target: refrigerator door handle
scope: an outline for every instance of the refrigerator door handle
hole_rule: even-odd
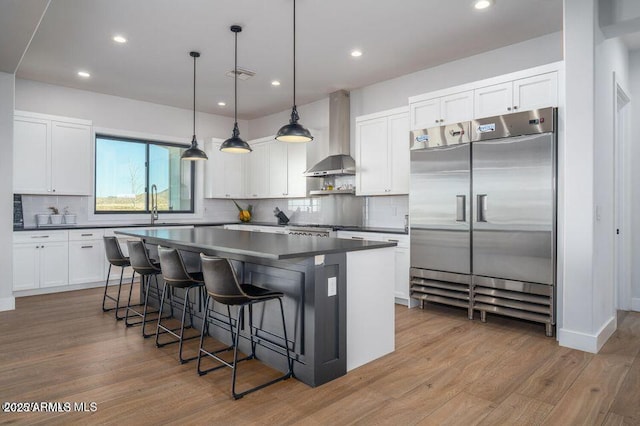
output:
[[[478,194],[477,197],[477,222],[487,222],[486,217],[486,204],[487,194]]]
[[[466,222],[466,195],[456,195],[456,221],[459,222]]]

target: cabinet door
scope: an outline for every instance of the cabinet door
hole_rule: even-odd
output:
[[[411,129],[422,129],[440,126],[441,112],[441,98],[434,98],[412,104],[410,108],[411,120]]]
[[[209,159],[205,163],[204,177],[205,181],[204,184],[205,198],[224,198],[226,194],[225,191],[225,161],[226,157],[223,153],[219,151],[220,144],[209,141],[204,143],[204,149]]]
[[[390,187],[388,193],[393,194],[409,194],[410,164],[410,146],[409,123],[408,115],[404,113],[389,116],[388,121],[388,148],[390,163]]]
[[[16,116],[14,120],[13,169],[13,187],[15,193],[32,194],[46,194],[50,188],[49,184],[50,178],[50,163],[49,159],[50,151],[49,141],[50,137],[50,121]]]
[[[307,177],[304,176],[304,172],[307,170],[306,151],[307,145],[299,143],[291,143],[287,145],[287,163],[288,197],[307,197]]]
[[[274,141],[267,144],[268,148],[268,164],[269,184],[268,195],[269,197],[278,198],[286,197],[288,194],[288,169],[287,165],[288,159],[288,153],[287,146],[288,144],[276,141]]]
[[[53,193],[68,195],[90,195],[92,178],[91,173],[91,166],[92,160],[91,155],[92,149],[91,126],[52,121],[51,128],[51,188]]]
[[[409,271],[410,267],[410,262],[409,249],[400,247],[396,247],[395,256],[396,256],[395,267],[395,297],[409,301],[409,292],[410,287],[409,280],[410,275]]]
[[[104,280],[104,267],[105,257],[103,241],[99,240],[89,240],[85,241],[73,241],[69,243],[69,284],[77,284],[97,282]]]
[[[357,195],[384,195],[388,193],[389,187],[388,129],[388,120],[385,116],[381,118],[368,120],[356,123],[356,191]]]
[[[473,119],[473,91],[466,91],[442,97],[441,100],[441,118],[440,125],[443,125],[465,121]]]
[[[247,179],[246,184],[246,194],[247,198],[264,198],[267,196],[269,185],[268,162],[268,146],[265,144],[257,144],[252,147],[254,152],[247,154],[246,169],[245,175]]]
[[[521,79],[514,81],[513,85],[514,89],[514,107],[519,111],[524,111],[553,106],[557,106],[558,102],[558,85],[556,72],[549,73]]]
[[[68,242],[48,242],[42,244],[40,249],[40,288],[68,285]]]
[[[27,243],[29,244],[13,244],[13,291],[39,288],[39,260],[40,244]]]
[[[240,198],[245,196],[244,185],[244,162],[247,155],[253,155],[253,153],[245,154],[237,154],[220,152],[222,158],[224,163],[224,198]]]
[[[479,118],[488,117],[505,114],[513,112],[513,83],[510,81],[505,83],[485,87],[474,90],[474,118]]]

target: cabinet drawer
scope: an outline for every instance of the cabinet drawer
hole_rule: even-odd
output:
[[[102,240],[105,233],[103,229],[85,229],[83,230],[73,230],[69,231],[69,241],[74,241],[95,240]]]
[[[17,243],[50,242],[64,242],[68,241],[68,231],[61,231],[24,231],[14,232],[13,237],[13,242]]]

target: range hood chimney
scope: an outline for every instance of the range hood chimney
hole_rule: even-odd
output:
[[[330,155],[305,172],[304,176],[311,177],[319,177],[343,175],[355,175],[355,161],[350,155],[350,102],[349,93],[343,89],[330,94],[329,119],[329,153]]]

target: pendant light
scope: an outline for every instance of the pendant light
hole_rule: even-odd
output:
[[[229,28],[235,35],[235,54],[234,77],[234,88],[235,98],[234,105],[235,103],[234,118],[235,122],[232,134],[232,137],[224,141],[220,147],[220,151],[232,153],[250,153],[252,150],[248,143],[241,139],[237,121],[237,107],[238,103],[237,98],[237,80],[238,76],[237,65],[237,39],[238,33],[242,31],[241,27],[237,25],[234,25]]]
[[[296,104],[296,5],[295,0],[293,0],[293,105],[289,124],[282,126],[274,139],[284,142],[309,142],[313,140],[313,137],[307,129],[298,123],[299,117]]]
[[[200,54],[199,52],[192,51],[190,54],[194,61],[193,76],[193,135],[190,148],[183,152],[181,156],[182,160],[188,160],[192,161],[201,160],[207,160],[208,158],[205,152],[198,148],[195,128],[196,106],[196,61]]]

